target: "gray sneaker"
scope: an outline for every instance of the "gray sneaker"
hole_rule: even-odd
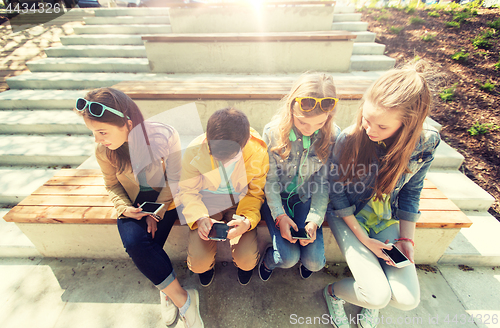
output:
[[[173,324],[175,321],[177,317],[178,309],[169,298],[168,300],[167,297],[162,291],[160,291],[161,307],[161,313],[164,324],[168,326]]]
[[[186,328],[204,328],[204,325],[200,315],[199,308],[199,297],[198,290],[190,289],[185,291],[187,291],[190,297],[191,301],[190,305],[184,316],[180,316]]]
[[[350,328],[349,322],[346,314],[344,308],[345,301],[339,298],[330,295],[328,290],[329,284],[324,288],[324,292],[323,294],[329,311],[330,317],[330,321],[333,326],[337,328]]]
[[[360,319],[358,322],[358,327],[361,328],[374,328],[378,326],[379,320],[378,315],[379,317],[379,310],[377,309],[369,309],[363,308],[360,313]]]

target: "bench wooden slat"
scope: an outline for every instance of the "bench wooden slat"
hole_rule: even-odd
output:
[[[285,42],[289,41],[293,42],[314,41],[341,41],[355,39],[357,36],[353,33],[346,31],[335,31],[318,31],[296,32],[277,32],[255,33],[184,33],[166,34],[144,35],[142,36],[142,40],[150,42],[202,42],[206,43],[211,42]]]
[[[18,205],[9,212],[6,221],[13,222],[38,223],[73,223],[112,224],[116,224],[116,217],[112,217],[114,211],[114,207],[83,207],[71,207],[67,206],[63,207],[59,206],[26,206]]]
[[[426,228],[466,228],[472,226],[472,221],[461,211],[442,211],[430,210],[428,211],[422,211],[422,215],[416,225],[417,227]]]
[[[55,177],[59,177],[63,176],[68,177],[102,177],[102,173],[100,169],[62,169],[57,172],[54,176]]]
[[[433,210],[446,211],[460,211],[460,210],[451,200],[447,199],[420,199],[420,210],[423,211]]]
[[[83,206],[88,207],[91,203],[93,207],[108,206],[114,206],[110,199],[108,195],[104,196],[89,196],[55,195],[33,195],[26,198],[18,204],[24,206]]]
[[[67,186],[50,186],[44,185],[37,189],[32,195],[85,195],[104,196],[108,196],[108,192],[104,186],[79,186],[75,185]]]
[[[420,199],[447,199],[447,197],[439,190],[438,189],[424,188],[421,193]]]
[[[423,189],[437,189],[437,188],[432,182],[427,179],[425,179],[424,182]]]
[[[44,184],[47,186],[99,186],[103,186],[104,184],[102,176],[81,177],[61,176],[55,176],[49,180]]]

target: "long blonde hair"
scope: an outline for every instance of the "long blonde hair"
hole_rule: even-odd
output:
[[[324,73],[307,73],[300,76],[299,78],[293,85],[290,92],[282,99],[280,108],[272,120],[273,126],[276,130],[277,134],[277,145],[270,150],[277,151],[284,160],[289,156],[291,149],[291,142],[288,138],[293,127],[293,121],[294,113],[299,113],[307,117],[313,117],[324,113],[318,106],[309,112],[303,112],[299,110],[299,105],[295,100],[296,97],[305,97],[309,96],[316,97],[336,97],[336,90],[332,76]],[[324,164],[330,155],[333,130],[333,118],[336,112],[336,108],[328,113],[327,119],[321,130],[321,138],[314,143],[315,153]]]
[[[382,195],[391,193],[402,174],[409,173],[408,163],[422,132],[424,122],[430,111],[432,97],[429,86],[422,72],[418,71],[422,68],[417,65],[412,68],[390,70],[380,77],[368,90],[363,97],[354,128],[346,138],[346,142],[342,149],[342,154],[340,158],[340,164],[344,169],[352,165],[357,168],[361,165],[368,167],[374,160],[378,161],[379,168],[373,195],[378,199],[382,199]],[[387,153],[381,158],[376,157],[376,143],[369,139],[362,125],[362,109],[365,102],[371,103],[375,108],[389,112],[397,111],[402,125],[391,138],[395,141],[388,146]],[[354,170],[344,170],[348,172],[343,178],[344,182],[360,177],[355,176]]]

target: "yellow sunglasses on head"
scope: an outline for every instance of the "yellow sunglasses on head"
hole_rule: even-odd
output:
[[[320,98],[310,97],[296,97],[295,99],[299,104],[301,111],[306,112],[312,111],[316,106],[319,102],[320,107],[323,112],[328,112],[332,111],[335,107],[339,99],[331,97]]]

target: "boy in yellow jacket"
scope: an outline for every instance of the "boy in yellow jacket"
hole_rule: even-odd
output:
[[[230,229],[228,233],[233,260],[238,269],[238,281],[243,285],[248,284],[259,258],[257,243],[256,227],[261,218],[260,209],[264,199],[264,190],[269,163],[267,147],[259,134],[251,128],[248,119],[244,113],[234,108],[226,108],[217,111],[209,118],[206,133],[198,137],[191,143],[183,156],[179,198],[184,207],[183,214],[190,229],[188,241],[188,254],[187,263],[190,270],[199,275],[201,285],[207,287],[213,280],[217,242],[208,238],[209,233],[214,223],[226,222]]]

